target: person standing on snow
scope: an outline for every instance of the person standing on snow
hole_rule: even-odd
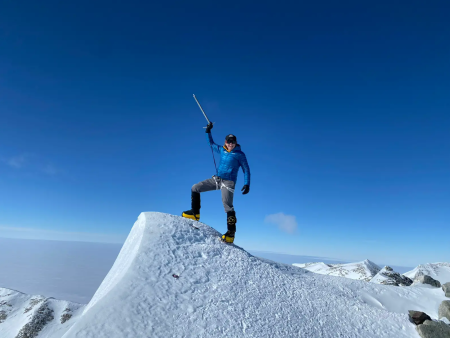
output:
[[[237,144],[236,137],[231,134],[227,135],[223,146],[214,143],[211,133],[214,124],[210,123],[206,126],[207,140],[214,151],[220,154],[220,163],[217,175],[212,176],[212,178],[202,181],[192,186],[191,193],[191,210],[182,212],[182,216],[188,218],[196,220],[200,220],[200,193],[215,190],[221,190],[222,200],[227,216],[227,232],[222,235],[222,241],[229,243],[233,243],[235,235],[237,219],[233,205],[234,190],[238,175],[239,167],[242,167],[244,174],[244,185],[241,190],[244,195],[248,193],[250,189],[250,169],[245,155],[241,150],[241,146]]]

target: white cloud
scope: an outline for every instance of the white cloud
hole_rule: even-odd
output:
[[[265,222],[277,225],[279,229],[285,232],[292,234],[296,232],[298,225],[295,216],[291,215],[287,215],[281,212],[280,213],[272,214],[265,217]]]

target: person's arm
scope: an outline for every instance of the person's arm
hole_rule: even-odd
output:
[[[212,126],[213,126],[211,122],[210,125],[209,123],[206,129],[207,139],[207,140],[209,144],[215,152],[220,153],[220,145],[214,143],[211,133]]]
[[[243,191],[243,194],[247,194],[249,192],[250,186],[250,169],[248,163],[248,162],[244,153],[243,152],[240,158],[240,164],[244,173],[244,186],[241,191]]]

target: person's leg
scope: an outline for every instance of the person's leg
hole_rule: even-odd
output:
[[[220,179],[213,177],[206,180],[205,180],[193,185],[191,189],[192,192],[196,192],[198,193],[220,189],[220,182],[219,184]]]
[[[191,210],[186,211],[182,213],[182,216],[188,218],[196,220],[200,220],[200,212],[201,204],[200,193],[208,191],[215,190],[218,188],[215,177],[205,180],[193,185],[191,189]]]
[[[222,199],[225,211],[227,214],[227,233],[222,236],[222,240],[223,240],[229,243],[233,243],[236,230],[236,224],[237,220],[233,204],[234,193],[235,183],[232,181],[223,180],[221,185]]]

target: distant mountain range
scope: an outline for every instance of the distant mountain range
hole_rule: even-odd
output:
[[[364,260],[364,261],[355,263],[337,264],[326,264],[322,262],[312,263],[295,263],[292,265],[317,273],[327,275],[343,277],[358,280],[370,281],[381,269],[379,266],[369,260]]]
[[[450,281],[450,263],[443,262],[423,264],[408,272],[401,274],[395,271],[388,266],[381,268],[373,262],[369,260],[365,260],[360,262],[341,264],[327,264],[322,262],[306,263],[294,263],[293,265],[307,270],[319,274],[343,277],[357,280],[361,280],[378,284],[407,286],[411,285],[414,279],[421,274],[429,276],[439,281],[443,284]]]
[[[39,337],[46,338],[60,338],[74,323],[81,314],[86,305],[40,296],[32,296],[10,289],[0,288],[0,337],[29,338]]]

